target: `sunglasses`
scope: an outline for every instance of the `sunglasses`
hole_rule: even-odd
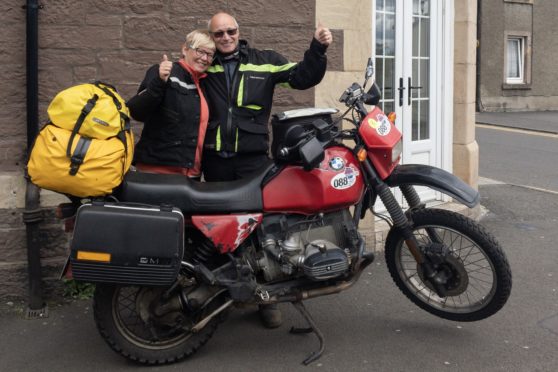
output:
[[[229,29],[225,31],[221,31],[211,32],[211,33],[215,38],[219,39],[223,37],[225,33],[226,32],[229,36],[233,36],[237,34],[238,30],[239,29],[235,28],[233,29]]]

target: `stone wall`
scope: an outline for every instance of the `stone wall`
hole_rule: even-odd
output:
[[[479,22],[481,28],[480,47],[480,107],[481,111],[519,111],[558,110],[558,87],[555,82],[558,78],[558,71],[555,67],[555,57],[558,53],[558,41],[551,31],[555,26],[558,9],[554,0],[498,0],[481,2],[481,18]],[[525,53],[524,84],[507,84],[505,79],[506,55],[507,36],[521,36],[526,38]]]
[[[315,27],[316,10],[314,1],[216,0],[139,0],[42,0],[39,15],[39,76],[40,122],[45,123],[48,103],[58,91],[76,84],[98,80],[106,81],[116,86],[125,99],[134,94],[148,67],[160,61],[163,53],[178,59],[186,33],[196,28],[205,28],[211,15],[220,10],[226,10],[236,16],[240,26],[241,37],[257,48],[273,48],[293,61],[299,60],[310,43]],[[0,21],[2,25],[0,59],[1,68],[0,77],[0,180],[0,281],[0,298],[8,296],[25,296],[27,287],[25,229],[21,217],[24,204],[24,187],[23,172],[26,156],[26,140],[25,11],[22,7],[26,2],[3,2],[0,10]],[[47,218],[41,226],[41,233],[45,244],[42,250],[44,274],[47,282],[47,293],[51,293],[64,258],[66,241],[61,224],[52,218],[52,206],[64,198],[43,191],[41,199]],[[277,90],[274,111],[314,105],[314,90],[302,91],[288,91],[281,88]],[[329,51],[330,69],[339,69],[343,62],[343,47],[341,34],[334,29],[335,44]],[[141,125],[134,123],[135,132],[140,131]]]

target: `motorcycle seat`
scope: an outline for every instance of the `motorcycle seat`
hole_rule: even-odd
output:
[[[269,162],[253,173],[253,176],[238,180],[222,182],[202,182],[191,180],[183,175],[173,174],[158,174],[133,171],[127,173],[120,187],[114,194],[118,201],[140,203],[154,205],[169,204],[180,209],[185,215],[249,212],[259,212],[263,211],[262,184],[268,173],[274,166],[273,162]]]

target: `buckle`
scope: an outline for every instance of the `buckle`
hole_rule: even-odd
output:
[[[74,164],[81,165],[83,163],[84,159],[82,157],[75,155],[73,155],[70,159],[71,163]]]
[[[70,167],[69,174],[73,176],[73,175],[77,174],[81,164],[83,164],[83,158],[73,155],[70,159],[71,162]]]
[[[95,105],[95,103],[90,100],[89,100],[83,108],[82,107],[81,113],[86,116],[87,115],[89,114]]]

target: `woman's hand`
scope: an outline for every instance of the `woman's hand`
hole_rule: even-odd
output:
[[[168,78],[169,78],[172,67],[172,62],[168,60],[168,58],[166,54],[164,54],[162,60],[159,65],[159,75],[160,79],[166,82],[167,82]]]

